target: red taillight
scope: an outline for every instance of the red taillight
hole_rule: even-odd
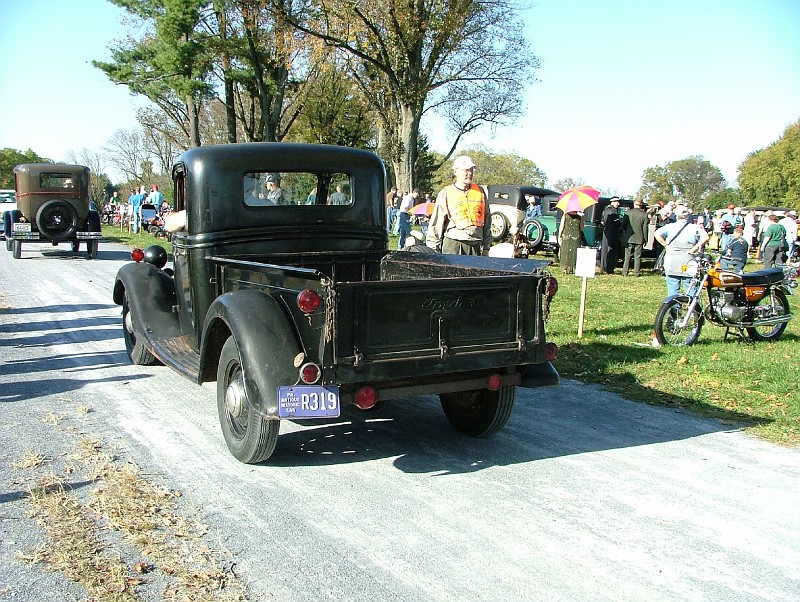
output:
[[[297,304],[300,310],[309,314],[314,312],[319,307],[321,300],[319,294],[314,290],[310,289],[306,289],[298,294],[297,300]]]
[[[365,386],[356,391],[354,402],[357,407],[363,410],[367,410],[375,406],[377,399],[377,393],[375,389],[369,386]]]
[[[502,385],[502,377],[498,374],[492,374],[487,380],[487,388],[492,391],[495,391],[500,389]]]
[[[553,361],[557,359],[558,355],[558,348],[556,344],[551,342],[545,343],[545,352],[544,356],[546,361]]]
[[[558,282],[556,278],[550,277],[547,283],[546,295],[549,297],[555,296],[558,290]]]
[[[134,248],[131,252],[131,259],[137,263],[143,261],[144,257],[144,252],[142,249],[138,248]]]
[[[300,367],[300,379],[303,383],[308,384],[314,384],[319,380],[321,372],[320,368],[318,365],[311,363],[307,363]]]

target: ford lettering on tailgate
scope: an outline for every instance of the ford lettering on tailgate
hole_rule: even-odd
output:
[[[339,388],[335,386],[321,386],[300,385],[288,387],[278,387],[278,413],[280,418],[296,419],[305,418],[323,418],[338,417],[340,413]]]

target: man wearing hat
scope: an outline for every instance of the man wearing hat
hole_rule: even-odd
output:
[[[649,220],[644,208],[644,203],[641,198],[637,198],[634,202],[634,207],[627,212],[622,221],[622,239],[625,246],[622,274],[624,277],[628,275],[631,257],[633,255],[633,272],[635,277],[640,277],[640,272],[641,260],[643,245],[648,239]]]
[[[664,247],[664,271],[666,279],[668,297],[678,294],[683,284],[687,283],[690,278],[681,269],[688,261],[691,255],[696,254],[708,240],[708,234],[702,226],[688,222],[691,212],[687,206],[677,205],[674,211],[676,221],[660,227],[655,233],[655,240]]]
[[[267,200],[271,201],[275,205],[284,205],[286,204],[282,190],[278,185],[278,176],[275,174],[269,174],[266,179],[267,192],[266,195]]]
[[[600,261],[600,267],[601,273],[608,274],[613,274],[621,253],[621,222],[618,211],[620,205],[620,201],[619,197],[615,196],[610,199],[608,206],[604,210],[601,217],[601,221],[603,228],[603,232]]]
[[[482,189],[473,182],[474,173],[476,166],[469,156],[458,156],[453,163],[455,182],[441,190],[437,196],[433,211],[431,215],[426,237],[426,245],[443,253],[467,255],[476,255],[487,254],[492,241],[489,216],[487,215],[488,205]]]

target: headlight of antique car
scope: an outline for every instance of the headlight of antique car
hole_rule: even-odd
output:
[[[694,277],[697,273],[699,264],[697,260],[692,259],[687,262],[687,264],[681,267],[682,271],[686,273],[687,276]]]

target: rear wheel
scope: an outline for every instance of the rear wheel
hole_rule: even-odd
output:
[[[696,342],[700,334],[703,323],[703,318],[698,304],[694,308],[684,326],[680,326],[687,314],[689,304],[686,300],[674,299],[667,303],[662,303],[656,315],[654,328],[656,338],[661,345],[680,346],[688,346]]]
[[[80,249],[80,242],[78,241],[74,241],[71,243],[72,247],[72,251],[74,252],[78,252]]]
[[[21,259],[21,254],[22,244],[20,240],[12,240],[12,244],[11,248],[13,259]]]
[[[87,259],[95,259],[97,255],[99,245],[99,241],[95,239],[88,239],[86,245],[87,243]]]
[[[495,392],[486,389],[444,394],[439,395],[444,412],[452,427],[457,431],[469,436],[482,437],[490,435],[501,429],[507,422],[510,417],[515,400],[516,386],[504,386]]]
[[[127,294],[125,294],[123,300],[123,308],[122,312],[123,322],[123,331],[126,348],[129,357],[132,363],[136,365],[154,365],[158,363],[158,359],[138,340],[134,330],[133,319]]]
[[[223,435],[229,450],[235,458],[244,463],[253,464],[265,461],[272,455],[277,443],[280,425],[280,420],[268,420],[256,410],[257,404],[253,404],[248,398],[245,387],[243,372],[238,347],[232,335],[223,346],[217,372],[217,394],[218,412]]]
[[[773,290],[774,300],[773,306],[773,296],[766,296],[757,303],[754,313],[756,316],[769,317],[778,317],[788,315],[790,311],[788,300],[783,291],[776,289]],[[752,327],[746,329],[751,340],[757,341],[776,340],[780,338],[787,326],[786,322]]]
[[[498,242],[504,240],[509,231],[509,224],[506,218],[502,213],[495,212],[490,215],[491,222],[490,227],[491,234],[494,242]]]

